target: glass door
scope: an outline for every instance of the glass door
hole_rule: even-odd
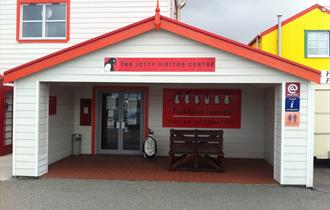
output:
[[[119,148],[118,142],[119,134],[120,111],[120,94],[116,93],[109,93],[107,94],[102,94],[102,115],[101,142],[101,149],[104,150],[118,150]]]
[[[143,111],[143,94],[139,92],[125,92],[113,92],[101,93],[100,97],[101,101],[101,121],[100,152],[105,153],[136,154],[141,152],[141,140],[143,137],[143,125],[142,121]]]
[[[133,151],[140,150],[141,138],[141,121],[142,99],[142,94],[140,93],[126,93],[122,96],[124,96],[123,101],[123,128],[124,126],[123,133],[123,142],[122,149],[130,151],[133,150]]]

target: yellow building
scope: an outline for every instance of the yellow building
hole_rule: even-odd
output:
[[[322,71],[321,85],[315,85],[316,94],[315,95],[316,102],[315,109],[315,157],[322,159],[330,159],[330,10],[325,7],[316,4],[293,16],[281,22],[280,36],[278,36],[278,24],[266,30],[255,37],[249,44],[249,45],[273,54],[277,54],[285,58],[321,71]]]

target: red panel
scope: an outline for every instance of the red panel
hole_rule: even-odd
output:
[[[85,126],[90,126],[91,124],[91,112],[92,100],[90,99],[80,99],[80,125]]]
[[[56,115],[57,111],[57,97],[55,96],[49,96],[49,115]]]
[[[7,145],[5,144],[7,136],[6,133],[11,133],[11,135],[9,138],[13,139],[12,138],[12,129],[13,99],[13,87],[7,86],[3,86],[3,81],[4,80],[0,79],[0,156],[8,154],[12,152],[12,144]],[[6,119],[11,119],[11,123],[7,123]],[[6,96],[11,96],[7,98]],[[10,101],[8,105],[8,100]]]
[[[286,84],[286,96],[297,97],[301,96],[300,95],[300,82],[289,82],[287,83]]]
[[[157,72],[215,72],[215,58],[113,58],[105,57],[105,71],[128,71]]]
[[[241,128],[241,90],[227,89],[164,89],[163,98],[163,127],[196,128]]]

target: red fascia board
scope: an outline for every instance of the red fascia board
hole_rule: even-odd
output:
[[[320,72],[311,68],[307,67],[260,50],[226,38],[217,35],[194,27],[160,15],[160,28],[173,33],[218,49],[223,50],[228,52],[282,71],[299,77],[319,83],[320,81]],[[100,36],[73,46],[49,55],[14,68],[5,72],[5,82],[10,82],[45,69],[86,54],[110,45],[133,37],[154,29],[157,27],[155,23],[155,16],[152,17]]]
[[[4,78],[5,82],[10,82],[21,78],[31,74],[67,61],[105,47],[133,37],[146,32],[154,29],[154,21],[153,23],[154,16],[116,30],[102,35],[83,42],[64,49],[40,58],[21,65],[9,70],[4,72]]]
[[[250,46],[251,46],[256,42],[259,37],[260,39],[260,34],[256,36],[252,39],[254,40],[252,40],[247,44]]]
[[[314,4],[314,5],[294,15],[287,19],[282,22],[282,26],[283,26],[302,16],[311,11],[318,8],[319,9],[324,9],[326,13],[330,14],[330,10],[318,4]],[[262,32],[257,36],[262,36],[261,37],[275,30],[277,30],[278,26],[279,25],[275,25]],[[248,45],[251,45],[256,41],[257,35],[252,41],[250,41]]]
[[[188,38],[215,48],[221,50],[226,51],[231,53],[245,58],[265,65],[299,77],[318,83],[320,82],[320,71],[311,68],[300,64],[266,52],[220,36],[200,29],[194,27],[162,16],[161,28],[184,37]]]

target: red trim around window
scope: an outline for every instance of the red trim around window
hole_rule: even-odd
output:
[[[70,37],[70,0],[17,0],[16,27],[16,38],[17,42],[22,43],[65,43],[69,41]],[[64,39],[32,39],[34,40],[24,39],[20,38],[20,32],[21,28],[20,27],[21,9],[21,5],[24,4],[37,4],[37,3],[41,4],[50,3],[66,3],[66,38]]]
[[[144,117],[144,136],[146,137],[148,134],[148,121],[149,101],[149,88],[144,86],[139,87],[137,86],[114,86],[108,85],[110,86],[93,86],[92,101],[92,137],[91,152],[93,155],[96,154],[96,96],[97,90],[105,90],[126,91],[142,91],[144,94],[145,99],[144,110],[145,108]]]

